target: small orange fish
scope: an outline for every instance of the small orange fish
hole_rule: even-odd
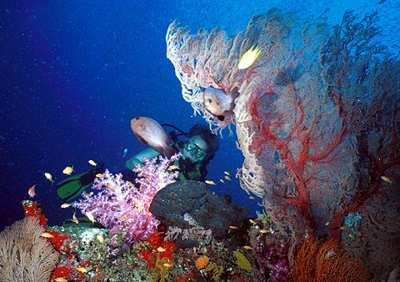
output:
[[[247,250],[251,250],[254,249],[250,246],[246,245],[242,247],[244,248],[243,249]]]
[[[57,277],[59,278],[55,278],[54,281],[57,282],[68,282],[68,280],[66,278],[62,277]]]
[[[36,185],[32,185],[28,190],[28,195],[32,198],[36,196],[36,189],[35,191]]]
[[[258,231],[262,234],[267,234],[269,231],[266,229],[261,229]]]

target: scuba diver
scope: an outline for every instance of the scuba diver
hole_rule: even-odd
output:
[[[192,127],[189,132],[185,132],[174,126],[169,124],[165,124],[161,125],[153,119],[145,117],[136,117],[131,120],[131,128],[135,136],[143,143],[150,146],[132,157],[125,163],[126,169],[122,172],[124,180],[132,182],[137,176],[132,170],[135,166],[143,163],[145,159],[151,159],[161,155],[169,157],[179,152],[181,156],[175,163],[179,172],[178,180],[183,180],[188,179],[202,181],[206,179],[208,162],[212,159],[219,146],[219,142],[217,136],[211,133],[207,127],[198,124]],[[83,191],[91,186],[97,174],[104,172],[104,164],[87,172],[73,176],[57,184],[57,194],[62,201],[68,202],[80,195]],[[171,128],[173,130],[167,133],[162,126]]]
[[[175,163],[179,170],[179,180],[187,179],[203,181],[207,174],[206,168],[208,163],[213,157],[218,148],[219,144],[217,136],[211,133],[207,127],[198,124],[192,127],[187,133],[172,125],[168,124],[159,125],[157,121],[150,118],[144,117],[136,117],[131,120],[131,128],[133,132],[142,143],[146,144],[150,147],[143,150],[131,158],[126,162],[126,166],[130,171],[137,165],[142,164],[145,159],[151,159],[160,155],[170,157],[174,154],[179,152],[182,156]],[[162,127],[171,127],[173,130],[167,134]]]

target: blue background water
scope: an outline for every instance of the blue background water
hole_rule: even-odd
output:
[[[72,164],[77,172],[89,169],[88,160],[93,159],[103,163],[115,173],[124,167],[123,149],[128,148],[130,156],[144,148],[132,135],[129,126],[130,117],[141,115],[150,116],[161,122],[168,122],[186,130],[197,122],[204,122],[199,118],[191,118],[192,108],[181,99],[179,82],[175,77],[173,68],[165,55],[165,33],[168,25],[174,18],[194,31],[201,27],[210,28],[218,25],[232,35],[245,27],[251,16],[259,14],[274,6],[298,12],[303,16],[310,14],[319,14],[327,8],[330,21],[334,23],[340,18],[346,8],[353,8],[361,12],[377,9],[384,12],[386,21],[382,24],[388,34],[400,34],[396,21],[400,8],[399,1],[387,1],[379,5],[374,0],[355,1],[350,4],[343,1],[282,1],[160,1],[134,1],[130,0],[111,1],[1,1],[0,12],[0,178],[0,229],[22,216],[20,202],[27,197],[27,187],[37,183],[37,199],[42,205],[52,224],[59,223],[64,219],[71,216],[71,211],[60,210],[54,187],[42,176],[45,171],[52,172],[56,182],[63,179],[62,169],[68,164]],[[218,180],[226,169],[233,172],[241,165],[242,158],[234,143],[235,139],[225,132],[220,148],[209,167],[209,178]],[[239,187],[237,181],[212,188],[220,194],[228,193],[232,195],[234,202],[247,207],[252,215],[259,207]],[[395,38],[388,36],[382,38],[395,46]]]

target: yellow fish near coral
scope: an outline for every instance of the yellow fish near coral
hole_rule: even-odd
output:
[[[53,280],[56,282],[67,282],[69,281],[65,278],[63,277],[59,277]]]
[[[238,69],[243,70],[248,68],[252,65],[253,65],[261,53],[261,51],[258,47],[254,46],[253,46],[249,48],[241,57],[238,64]]]
[[[67,166],[63,169],[62,173],[66,175],[71,175],[73,172],[74,171],[73,166]]]

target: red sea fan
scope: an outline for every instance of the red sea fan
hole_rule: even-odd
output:
[[[146,160],[142,166],[138,166],[133,169],[139,175],[135,185],[122,179],[122,174],[118,174],[114,175],[107,170],[102,175],[95,179],[93,189],[98,191],[98,193],[84,193],[81,200],[73,205],[85,214],[90,213],[99,223],[108,228],[111,236],[122,235],[126,243],[131,243],[138,240],[146,240],[155,231],[159,221],[150,213],[149,208],[151,202],[156,193],[167,185],[175,181],[177,173],[171,173],[167,169],[171,162],[177,159],[177,155],[169,159],[160,157],[152,160]]]

